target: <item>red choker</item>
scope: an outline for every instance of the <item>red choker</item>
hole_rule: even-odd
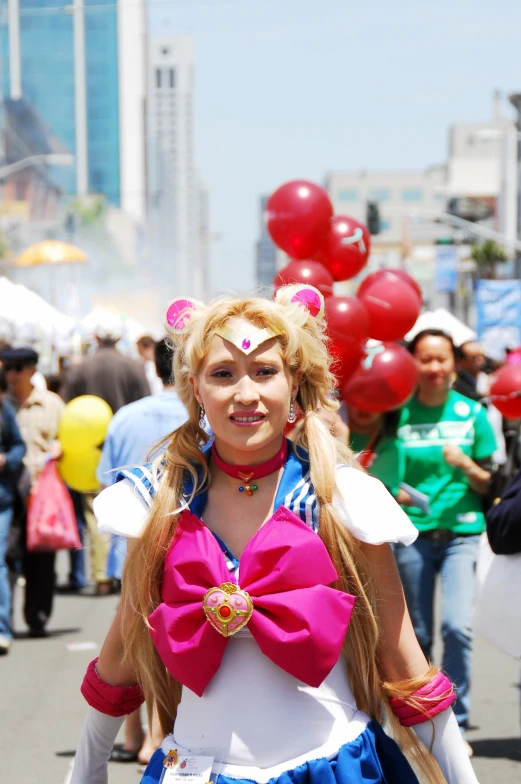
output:
[[[274,457],[263,463],[256,465],[232,465],[225,462],[220,458],[213,443],[211,453],[216,465],[225,473],[229,476],[243,481],[245,483],[238,488],[239,492],[245,492],[250,497],[258,488],[256,480],[267,476],[279,470],[286,462],[288,451],[287,441],[284,437],[281,448]]]

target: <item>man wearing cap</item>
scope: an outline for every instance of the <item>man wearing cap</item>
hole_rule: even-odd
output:
[[[122,335],[121,322],[115,315],[112,319],[108,313],[103,322],[97,325],[95,331],[98,348],[94,355],[85,359],[81,364],[72,367],[65,381],[62,397],[67,402],[79,396],[88,394],[98,396],[107,402],[114,414],[122,407],[150,395],[150,389],[143,364],[138,361],[125,356],[117,350],[116,345]],[[84,515],[90,537],[91,566],[92,576],[96,583],[96,592],[100,594],[109,593],[112,588],[112,579],[108,578],[106,570],[109,547],[109,536],[99,534],[96,520],[92,508],[96,493],[84,493],[83,497],[84,505]]]
[[[65,405],[59,396],[47,390],[37,389],[34,385],[32,379],[38,360],[38,355],[32,348],[12,348],[3,351],[0,357],[5,371],[9,392],[8,399],[14,408],[18,425],[27,450],[24,458],[24,462],[29,472],[33,491],[37,483],[39,475],[48,459],[57,459],[62,452],[57,440],[59,423]],[[55,553],[43,552],[25,552],[24,567],[26,583],[24,614],[31,636],[39,637],[46,635],[45,627],[52,611],[54,587],[54,569]]]

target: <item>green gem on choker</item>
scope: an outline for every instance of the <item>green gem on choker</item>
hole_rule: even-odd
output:
[[[254,475],[253,473],[247,474],[242,473],[238,472],[240,478],[248,484],[239,487],[239,492],[246,492],[249,497],[259,488],[256,484],[250,485],[249,483]]]

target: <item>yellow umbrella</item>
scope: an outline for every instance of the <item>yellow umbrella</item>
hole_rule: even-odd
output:
[[[75,245],[56,240],[46,240],[32,245],[20,254],[13,262],[14,266],[21,267],[31,267],[46,264],[81,263],[87,261],[87,256],[80,248]]]

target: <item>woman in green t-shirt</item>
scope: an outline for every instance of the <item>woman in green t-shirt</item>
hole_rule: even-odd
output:
[[[358,462],[369,473],[380,480],[394,497],[400,500],[400,485],[403,480],[404,466],[401,445],[397,440],[396,435],[400,412],[394,411],[385,414],[372,412],[347,404],[347,412],[349,432],[349,446],[358,456]]]
[[[468,725],[470,700],[469,695],[472,646],[471,622],[474,594],[474,576],[479,536],[485,527],[481,495],[485,493],[490,477],[491,457],[496,448],[495,438],[484,406],[450,389],[455,373],[455,349],[451,337],[438,329],[421,331],[409,345],[419,371],[419,382],[415,396],[402,409],[398,430],[405,463],[403,481],[424,496],[423,508],[406,504],[405,510],[419,531],[418,540],[408,548],[396,546],[395,553],[415,630],[426,657],[430,660],[433,636],[433,608],[436,576],[441,576],[443,602],[442,615],[443,667],[457,687],[458,697],[454,712],[462,729]]]

